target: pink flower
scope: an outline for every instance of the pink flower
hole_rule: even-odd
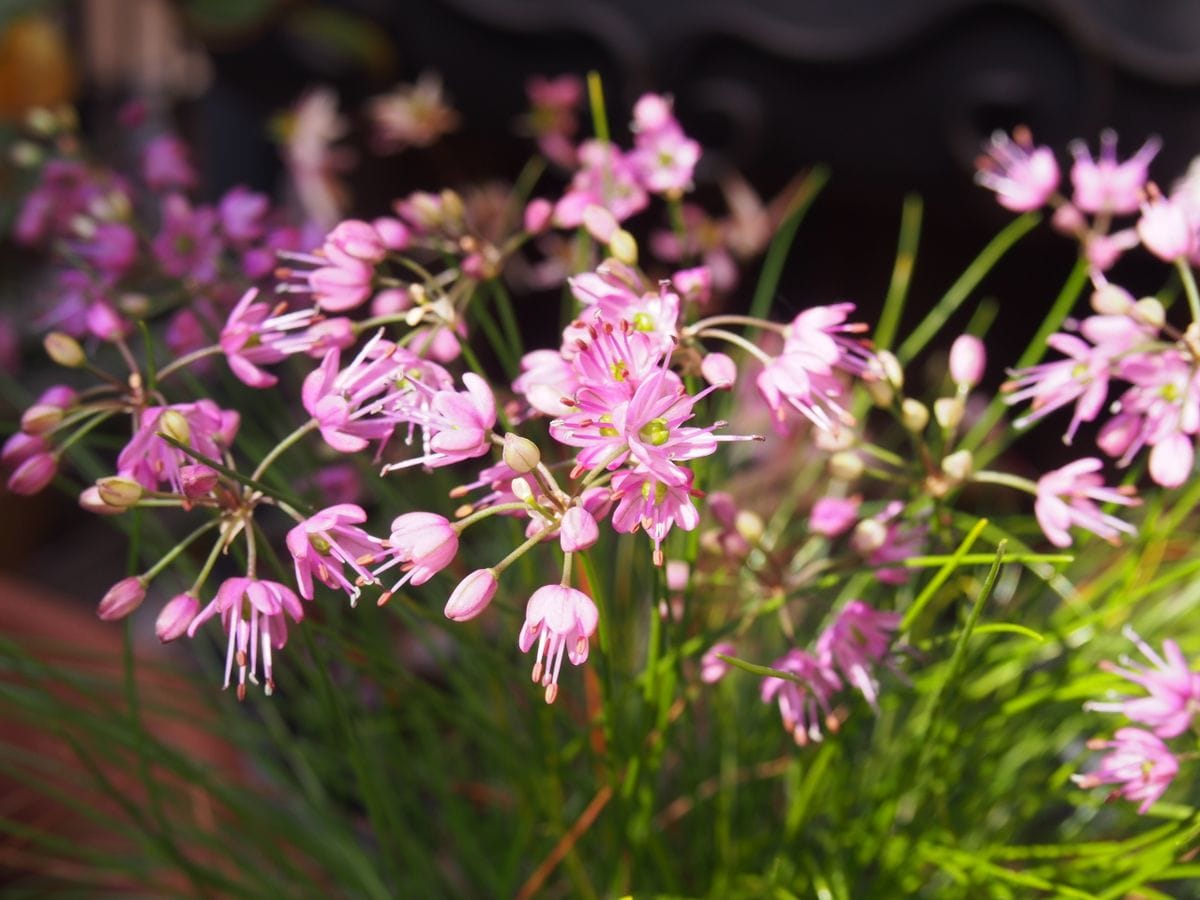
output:
[[[861,501],[860,497],[843,498],[825,497],[815,501],[810,515],[809,528],[814,532],[830,538],[838,536],[848,530],[856,521]]]
[[[1148,166],[1160,148],[1160,140],[1151,137],[1129,160],[1119,164],[1116,157],[1117,136],[1115,132],[1106,129],[1101,136],[1101,150],[1098,158],[1093,159],[1083,141],[1074,142],[1070,147],[1075,159],[1070,176],[1074,187],[1073,205],[1086,213],[1102,213],[1125,214],[1137,212],[1142,199],[1142,192],[1148,176]]]
[[[286,615],[298,624],[303,618],[303,608],[297,595],[281,583],[248,577],[236,577],[225,580],[215,597],[192,621],[187,629],[188,637],[194,637],[199,627],[211,618],[220,613],[223,627],[229,632],[224,687],[229,688],[234,662],[239,667],[237,698],[244,701],[247,678],[253,685],[258,683],[260,644],[265,693],[270,697],[275,687],[272,668],[272,651],[282,649],[287,641]]]
[[[673,524],[688,532],[699,525],[699,514],[691,500],[691,487],[694,476],[690,470],[685,470],[684,482],[677,484],[668,484],[659,480],[651,473],[643,471],[620,470],[612,478],[613,497],[618,502],[612,514],[612,526],[619,533],[634,533],[640,528],[644,529],[654,544],[654,563],[661,566],[663,559],[661,545]]]
[[[498,586],[498,582],[494,569],[480,569],[472,572],[458,584],[449,598],[444,610],[444,616],[454,621],[467,621],[476,617],[484,611],[496,593]]]
[[[182,593],[171,599],[161,610],[156,620],[155,633],[161,642],[166,643],[177,639],[186,633],[187,629],[198,613],[200,608],[199,598],[190,593]]]
[[[189,149],[181,139],[171,134],[163,134],[150,140],[144,148],[142,158],[142,175],[147,184],[152,190],[159,191],[174,189],[190,190],[196,186],[196,174],[191,162]]]
[[[325,311],[344,312],[362,305],[371,295],[373,288],[374,266],[345,255],[336,260],[331,260],[332,264],[319,267],[308,273],[307,282],[315,300]]]
[[[771,668],[790,673],[799,681],[788,680],[776,677],[767,677],[762,681],[761,698],[765,704],[777,699],[784,729],[792,735],[796,744],[802,746],[823,740],[822,719],[831,730],[837,729],[829,702],[834,693],[842,687],[835,672],[804,651],[793,649],[782,657],[774,661]]]
[[[724,656],[736,656],[736,647],[731,642],[719,642],[707,650],[701,658],[701,665],[700,678],[704,683],[711,684],[718,682],[730,671],[731,665],[719,657]]]
[[[897,613],[877,611],[862,601],[853,599],[842,609],[837,618],[818,638],[816,648],[821,664],[828,669],[840,671],[849,683],[860,690],[871,706],[877,710],[878,685],[871,668],[884,659],[891,644],[892,634],[899,626],[902,617]]]
[[[1113,544],[1120,533],[1136,534],[1136,528],[1114,516],[1102,512],[1097,503],[1113,503],[1125,506],[1139,505],[1140,501],[1130,495],[1132,490],[1108,488],[1103,486],[1103,479],[1097,474],[1104,464],[1097,458],[1085,458],[1043,475],[1038,481],[1035,513],[1038,523],[1053,545],[1065,548],[1073,543],[1067,529],[1074,525],[1094,533]]]
[[[314,328],[320,317],[319,309],[311,308],[287,312],[285,303],[275,307],[265,302],[254,302],[259,292],[253,288],[246,292],[234,308],[221,332],[219,342],[231,369],[242,382],[252,387],[263,388],[274,386],[278,380],[274,375],[262,370],[259,366],[277,363],[295,353],[309,352],[324,336]]]
[[[339,370],[340,352],[336,347],[327,352],[320,366],[306,377],[303,383],[301,397],[304,408],[318,423],[321,435],[328,445],[342,453],[359,452],[374,440],[387,441],[394,431],[396,424],[363,414],[378,397],[391,388],[398,374],[402,372],[406,361],[405,352],[379,334],[368,341],[350,364]]]
[[[225,449],[231,445],[241,419],[236,411],[223,410],[210,400],[204,399],[194,403],[173,405],[168,407],[147,407],[142,413],[137,432],[117,457],[118,474],[136,481],[148,490],[155,490],[163,482],[169,483],[176,494],[184,494],[180,468],[196,461],[160,437],[157,432],[163,430],[162,417],[168,413],[170,422],[182,422],[187,444],[198,453],[211,459],[221,459]]]
[[[264,220],[269,210],[269,200],[266,195],[252,191],[244,186],[238,185],[228,191],[221,199],[218,205],[218,213],[221,229],[225,235],[235,244],[246,244],[261,237],[265,229]]]
[[[1190,256],[1197,247],[1196,235],[1182,206],[1174,201],[1160,197],[1156,197],[1142,206],[1142,215],[1137,224],[1137,233],[1145,247],[1162,260],[1169,262]]]
[[[576,173],[567,192],[555,205],[553,220],[556,226],[562,228],[576,228],[582,224],[584,210],[590,205],[600,206],[610,211],[618,221],[623,221],[645,208],[648,202],[647,194],[641,184],[638,172],[630,157],[623,154],[614,144],[593,140],[584,142],[579,149],[580,168]]]
[[[984,373],[986,358],[986,350],[982,340],[972,335],[965,334],[958,337],[952,345],[949,357],[949,370],[954,384],[967,388],[972,388],[978,385]]]
[[[564,651],[573,665],[579,666],[588,659],[589,641],[598,624],[598,611],[592,600],[579,590],[563,585],[546,585],[535,591],[528,601],[525,620],[518,639],[518,644],[522,652],[529,652],[536,638],[538,648],[532,675],[533,682],[542,684],[545,688],[545,701],[553,704],[558,692],[558,680]]]
[[[701,152],[699,144],[687,137],[673,114],[670,100],[659,95],[646,94],[635,105],[633,126],[635,147],[630,159],[643,185],[652,193],[678,195],[692,188],[692,177]]]
[[[435,73],[424,72],[415,84],[399,84],[389,92],[372,98],[367,105],[367,113],[372,125],[372,145],[376,153],[385,154],[398,152],[410,146],[427,147],[436,142],[442,135],[454,131],[459,121],[458,115],[447,103],[443,94],[441,77]]]
[[[110,282],[116,281],[136,262],[139,248],[136,233],[126,224],[115,222],[102,222],[96,226],[94,232],[87,239],[72,243],[72,250],[100,271],[102,277]]]
[[[1117,730],[1114,741],[1088,742],[1091,749],[1109,749],[1113,751],[1101,759],[1099,769],[1083,775],[1073,775],[1072,780],[1082,788],[1089,789],[1104,784],[1120,784],[1116,794],[1132,801],[1142,801],[1137,811],[1143,815],[1162,795],[1178,772],[1178,761],[1161,739],[1142,729],[1128,727]]]
[[[174,278],[186,278],[205,284],[215,281],[218,273],[218,259],[222,245],[217,229],[217,212],[210,207],[193,208],[182,195],[172,194],[164,199],[162,205],[162,227],[152,243],[152,251],[164,273]]]
[[[358,262],[374,265],[386,257],[388,250],[382,237],[373,225],[364,221],[349,219],[341,222],[328,233],[321,251],[337,265]]]
[[[595,544],[599,537],[599,530],[596,520],[588,510],[581,506],[573,506],[563,515],[560,526],[560,544],[563,552],[578,552],[586,550]]]
[[[1174,738],[1188,730],[1196,713],[1200,711],[1200,673],[1192,671],[1178,645],[1172,640],[1164,641],[1163,648],[1166,659],[1160,656],[1127,625],[1123,632],[1154,666],[1148,667],[1122,657],[1123,667],[1104,661],[1101,667],[1141,686],[1150,694],[1144,697],[1124,697],[1114,702],[1088,702],[1084,709],[1107,712],[1120,712],[1133,721],[1149,726],[1159,738]]]
[[[363,584],[375,582],[372,574],[365,569],[360,559],[371,558],[378,553],[384,543],[357,526],[366,521],[367,516],[361,507],[351,504],[342,504],[324,509],[295,526],[287,533],[286,544],[293,559],[297,584],[304,599],[313,599],[313,576],[330,588],[341,589],[349,596],[352,606],[356,604]],[[354,584],[345,576],[344,565],[359,575]]]
[[[1026,212],[1041,208],[1056,191],[1059,180],[1059,168],[1052,151],[1045,146],[1035,147],[1029,130],[1023,126],[1014,130],[1013,140],[1001,131],[994,132],[990,142],[985,148],[986,155],[977,160],[976,182],[995,192],[999,203],[1006,208],[1016,212]]]
[[[447,390],[434,391],[421,381],[413,381],[414,388],[428,396],[429,406],[423,409],[410,409],[397,413],[398,419],[420,425],[425,433],[428,452],[420,457],[384,466],[383,473],[420,464],[432,467],[441,467],[484,455],[491,449],[491,435],[497,419],[494,396],[487,382],[470,371],[461,376],[466,392]]]
[[[399,516],[393,521],[390,539],[390,559],[371,574],[375,577],[393,567],[402,563],[405,575],[378,599],[382,606],[401,587],[410,582],[415,586],[424,584],[453,561],[459,546],[459,532],[447,519],[434,513],[416,512]]]

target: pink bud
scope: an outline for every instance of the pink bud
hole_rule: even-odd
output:
[[[318,303],[324,310],[338,312],[346,311],[361,305],[370,296],[374,272],[373,267],[354,260],[347,260],[343,263],[315,269],[309,275],[309,284]]]
[[[847,498],[826,497],[818,500],[814,503],[810,516],[809,527],[813,532],[829,537],[834,537],[846,531],[856,521],[861,500],[857,497]]]
[[[53,478],[57,470],[57,459],[49,453],[39,453],[28,458],[20,464],[10,476],[7,483],[9,489],[12,493],[20,495],[33,495],[42,490]]]
[[[199,611],[200,605],[198,598],[188,592],[173,597],[161,610],[156,620],[155,629],[157,637],[164,643],[172,641],[183,635]]]
[[[180,467],[179,474],[184,496],[190,499],[196,499],[210,493],[216,484],[218,477],[218,473],[206,465],[200,464],[189,464]]]
[[[524,212],[524,230],[531,234],[540,234],[548,228],[553,210],[552,204],[544,198],[535,198],[528,203]]]
[[[725,676],[731,668],[730,664],[719,658],[719,655],[734,656],[736,651],[734,645],[728,642],[719,642],[704,653],[701,659],[701,680],[706,683],[715,683]]]
[[[372,224],[386,248],[393,251],[401,251],[407,248],[411,240],[411,233],[407,226],[397,218],[389,217],[381,217],[373,220]]]
[[[712,271],[707,265],[677,271],[672,276],[672,283],[684,300],[704,305],[711,299],[712,287]]]
[[[599,242],[608,244],[619,227],[616,217],[606,208],[590,203],[583,211],[583,225],[592,237]]]
[[[707,382],[711,385],[723,388],[732,387],[736,380],[737,368],[732,358],[725,354],[718,352],[711,352],[706,355],[701,363],[701,373]]]
[[[667,560],[665,567],[666,586],[669,591],[679,593],[686,589],[690,576],[690,567],[687,562],[680,560]]]
[[[22,432],[17,432],[8,438],[0,450],[0,463],[7,468],[13,469],[32,456],[45,452],[49,449],[49,445],[43,436],[29,434]]]
[[[1181,207],[1167,199],[1161,198],[1143,205],[1141,217],[1137,225],[1137,232],[1144,246],[1161,259],[1168,262],[1187,256],[1195,248],[1195,236]]]
[[[75,390],[65,385],[54,385],[42,392],[37,401],[38,405],[54,406],[65,410],[74,404],[78,396]]]
[[[956,385],[972,388],[978,384],[983,376],[986,360],[986,351],[983,343],[979,338],[965,334],[957,338],[951,348],[949,359],[949,367],[952,379]]]
[[[658,94],[645,94],[636,102],[633,112],[634,117],[633,130],[639,132],[653,131],[661,128],[670,123],[674,118],[670,101]]]
[[[40,435],[52,431],[63,420],[63,411],[61,407],[38,403],[30,407],[21,415],[21,430],[30,435]]]
[[[102,299],[91,304],[87,311],[85,318],[88,331],[102,340],[111,341],[121,338],[128,331],[129,325],[112,306]]]
[[[586,550],[595,544],[599,536],[598,525],[592,515],[585,509],[579,506],[574,506],[563,515],[560,530],[560,544],[563,552],[576,552]]]
[[[460,582],[451,595],[444,610],[446,617],[455,621],[467,621],[477,616],[484,611],[496,593],[498,582],[495,572],[491,569],[480,569],[471,573]]]
[[[336,264],[355,261],[361,261],[374,264],[380,261],[386,256],[387,250],[382,238],[372,225],[364,221],[351,219],[341,222],[327,235],[323,248],[326,255]]]
[[[103,621],[116,621],[124,618],[134,611],[144,600],[146,593],[146,585],[139,576],[130,576],[118,582],[110,588],[98,605],[97,614]]]
[[[371,316],[383,316],[405,311],[412,307],[412,299],[408,291],[397,288],[388,288],[378,293],[373,299],[370,306]]]

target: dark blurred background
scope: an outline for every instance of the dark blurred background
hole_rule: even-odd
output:
[[[1200,6],[1189,0],[1058,0],[1038,3],[979,0],[699,0],[649,3],[642,0],[85,0],[0,0],[0,113],[14,122],[32,102],[76,102],[87,133],[101,150],[121,144],[115,112],[130,97],[146,97],[154,114],[193,142],[203,173],[202,196],[211,199],[236,183],[272,192],[284,176],[268,122],[311,84],[332,84],[350,116],[369,97],[431,69],[439,72],[463,124],[434,148],[381,159],[364,152],[354,178],[357,214],[381,213],[392,198],[409,191],[515,175],[532,148],[512,127],[525,105],[524,84],[531,74],[601,73],[618,139],[634,98],[647,89],[673,94],[681,123],[706,149],[697,178],[700,198],[718,200],[715,179],[735,168],[767,199],[812,163],[828,163],[834,175],[803,226],[779,292],[785,308],[853,298],[869,320],[888,287],[903,196],[911,190],[925,198],[924,226],[906,322],[913,323],[1011,216],[972,183],[973,159],[991,130],[1026,123],[1039,141],[1055,146],[1066,169],[1068,141],[1081,136],[1094,148],[1101,128],[1114,127],[1126,156],[1154,132],[1166,143],[1151,172],[1165,184],[1180,176],[1200,143]],[[1045,227],[1024,240],[983,288],[1001,302],[999,341],[1022,347],[1074,261],[1074,246]],[[43,543],[47,528],[60,536],[77,518],[68,500],[55,515],[37,501],[16,503],[8,520],[26,523],[6,546],[6,565],[71,591],[99,559],[112,557],[121,541],[89,540],[80,560],[63,561],[58,547]],[[1158,270],[1129,259],[1114,274],[1140,293],[1159,288]]]

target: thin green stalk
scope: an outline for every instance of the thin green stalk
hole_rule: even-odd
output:
[[[305,436],[319,427],[316,419],[311,419],[297,428],[283,439],[263,458],[250,476],[252,481],[258,481],[271,465],[285,452]]]
[[[911,194],[905,197],[903,204],[897,250],[891,279],[874,337],[874,345],[880,349],[889,349],[894,341],[909,290],[920,238],[923,209],[923,202],[919,195]]]
[[[1188,303],[1191,316],[1193,322],[1200,324],[1200,290],[1198,290],[1196,280],[1191,266],[1186,258],[1180,257],[1175,262],[1176,268],[1180,275]]]

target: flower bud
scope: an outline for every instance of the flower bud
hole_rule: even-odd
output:
[[[737,368],[733,359],[724,353],[716,352],[711,352],[704,357],[701,363],[701,374],[709,384],[722,388],[732,387],[735,382],[737,374]]]
[[[923,431],[929,421],[929,410],[924,404],[914,398],[906,398],[901,405],[901,417],[904,428],[911,432],[917,433]]]
[[[973,457],[970,451],[963,449],[950,454],[941,461],[941,468],[944,474],[954,481],[960,483],[969,479],[973,472]]]
[[[1180,205],[1169,200],[1160,198],[1143,205],[1142,216],[1137,225],[1137,233],[1145,247],[1162,260],[1169,262],[1185,257],[1195,249],[1195,236],[1184,212]]]
[[[202,464],[189,464],[180,467],[179,473],[181,486],[184,496],[191,500],[208,495],[216,485],[218,478],[218,473],[210,467]]]
[[[552,203],[543,198],[535,198],[528,203],[525,209],[523,218],[524,230],[531,234],[540,234],[549,227],[553,209]]]
[[[964,404],[959,397],[952,398],[940,398],[934,402],[934,416],[940,427],[948,431],[955,429],[961,423],[965,408]]]
[[[868,394],[873,402],[877,407],[884,408],[890,406],[895,396],[895,389],[885,380],[868,380],[864,382]]]
[[[613,257],[621,262],[631,266],[636,265],[638,260],[638,245],[632,234],[623,229],[617,229],[609,242],[609,249]]]
[[[762,537],[764,529],[764,523],[759,515],[749,510],[739,510],[736,515],[734,523],[734,528],[737,533],[748,542],[752,544],[758,543]]]
[[[1165,311],[1160,301],[1154,297],[1145,297],[1133,303],[1132,315],[1136,320],[1156,328],[1161,328],[1165,323]]]
[[[112,506],[104,501],[101,497],[97,487],[93,485],[83,490],[80,495],[79,500],[80,507],[89,512],[100,515],[120,515],[125,509]]]
[[[1106,283],[1091,294],[1090,300],[1092,308],[1098,315],[1117,315],[1129,313],[1134,303],[1132,296],[1123,288],[1111,283]]]
[[[131,479],[119,476],[112,476],[99,479],[96,483],[96,488],[100,498],[107,505],[122,510],[132,507],[141,499],[143,492],[142,485]]]
[[[862,474],[864,466],[861,459],[856,453],[849,451],[842,451],[831,455],[829,462],[829,472],[834,477],[846,481],[853,481],[859,478]]]
[[[856,525],[852,533],[850,540],[851,545],[856,552],[862,555],[869,555],[882,547],[887,540],[887,527],[876,519],[870,518],[863,520]]]
[[[21,428],[23,432],[32,435],[41,435],[51,431],[63,420],[63,409],[58,406],[42,403],[37,403],[27,409],[21,417]]]
[[[181,444],[188,445],[190,441],[190,427],[186,418],[176,410],[169,409],[162,412],[157,423],[157,430]]]
[[[857,518],[861,499],[857,497],[848,498],[824,497],[814,503],[810,514],[809,527],[811,531],[831,538],[842,534],[852,526]]]
[[[407,226],[397,218],[391,217],[381,217],[376,219],[371,223],[387,249],[393,251],[401,251],[407,248],[411,240],[411,233]]]
[[[144,600],[146,593],[146,584],[140,576],[130,576],[118,582],[110,588],[98,605],[97,616],[104,621],[116,621],[124,618],[134,611]]]
[[[531,440],[510,432],[505,434],[503,441],[502,459],[507,466],[518,474],[525,474],[537,468],[541,461],[540,452],[536,444]]]
[[[972,388],[978,385],[983,376],[986,360],[986,351],[983,342],[973,335],[964,334],[957,338],[951,348],[949,358],[949,367],[952,379],[956,385],[968,388]]]
[[[188,592],[173,597],[161,610],[156,620],[155,631],[158,638],[164,643],[172,641],[184,635],[188,627],[199,612],[200,604],[198,598]]]
[[[0,464],[10,469],[14,469],[22,463],[33,456],[47,452],[50,446],[41,435],[32,435],[19,431],[9,437],[0,449]]]
[[[902,389],[904,385],[904,375],[903,368],[897,357],[888,350],[880,350],[875,352],[875,361],[867,370],[876,377],[888,382],[894,389]]]
[[[674,593],[679,593],[686,590],[690,575],[690,566],[686,561],[678,560],[668,560],[665,565],[665,577],[667,590]]]
[[[564,552],[576,552],[586,550],[595,544],[599,537],[599,530],[595,519],[587,510],[579,506],[573,506],[563,515],[560,526],[560,546]]]
[[[68,368],[74,368],[82,366],[86,362],[86,357],[82,347],[76,339],[62,332],[52,332],[44,338],[44,347],[51,360],[61,366]]]
[[[601,206],[594,204],[588,204],[582,212],[582,224],[592,238],[599,242],[607,244],[611,242],[620,227],[613,213]]]
[[[57,459],[49,453],[40,453],[32,456],[23,461],[13,472],[10,476],[7,483],[8,488],[12,493],[26,496],[35,494],[42,490],[53,478],[57,470]]]
[[[471,573],[460,582],[451,595],[445,607],[444,613],[446,617],[454,621],[467,621],[477,616],[484,611],[496,593],[498,582],[495,572],[491,569],[480,569]]]

